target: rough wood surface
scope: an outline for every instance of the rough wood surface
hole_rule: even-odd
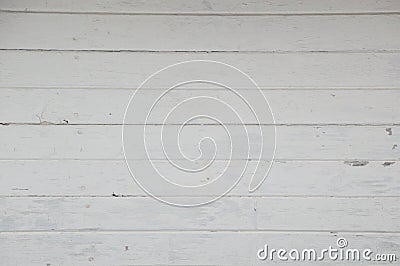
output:
[[[390,128],[392,134],[383,126],[277,126],[277,142],[276,159],[340,160],[398,160],[400,156],[399,144],[400,140],[399,133],[400,129],[397,125]],[[123,159],[121,134],[122,130],[121,126],[115,125],[100,126],[44,125],[11,125],[2,127],[0,134],[0,139],[6,139],[6,142],[1,143],[0,158],[4,160],[19,159]],[[193,156],[198,156],[197,141],[204,134],[214,136],[216,142],[222,144],[217,159],[229,159],[229,140],[218,125],[213,125],[205,128],[200,125],[187,126],[187,132],[181,135],[184,151]],[[161,126],[148,126],[149,149],[152,159],[166,159],[161,149],[159,132]],[[143,126],[127,125],[133,139],[143,139]],[[269,141],[265,141],[263,149],[265,153],[263,159],[269,159],[269,154],[274,145]],[[240,125],[228,125],[227,127],[234,136],[243,132]],[[138,153],[132,153],[128,159],[146,159],[138,149]],[[260,139],[250,137],[250,141],[255,140],[249,147],[259,147]],[[248,126],[250,136],[258,131],[259,126]],[[240,151],[247,152],[247,146],[244,142],[237,147]],[[257,150],[250,150],[250,159],[258,158]],[[175,144],[175,137],[171,142],[163,141],[167,148]],[[272,135],[273,126],[261,126]],[[170,158],[180,159],[179,154],[175,153]],[[212,152],[205,154],[205,158],[212,158]],[[248,157],[234,157],[231,159],[243,160]],[[168,125],[165,127],[178,128],[181,126]]]
[[[174,51],[329,51],[400,50],[400,30],[397,26],[400,22],[400,15],[362,16],[317,16],[263,17],[253,16],[247,17],[161,16],[114,16],[92,15],[50,14],[25,14],[1,13],[0,35],[8,35],[0,40],[0,49],[34,49],[57,50],[95,50]]]
[[[122,1],[118,0],[92,0],[83,2],[78,0],[66,1],[52,1],[36,0],[32,1],[26,0],[3,0],[0,4],[0,9],[18,12],[56,12],[79,13],[132,14],[172,14],[176,15],[183,14],[288,14],[320,14],[335,13],[340,14],[387,13],[400,12],[400,3],[395,0],[315,0],[297,1],[283,0],[253,1],[233,0],[229,1],[211,0],[206,1],[186,0],[169,0],[168,2],[161,0]]]
[[[73,198],[57,197],[53,198],[45,197],[26,198],[18,197],[14,198],[0,198],[3,209],[0,225],[0,231],[81,230],[132,230],[136,231],[147,230],[246,230],[274,230],[315,231],[346,231],[399,232],[400,224],[396,222],[400,217],[400,207],[395,198],[327,198],[255,197],[226,197],[206,206],[194,208],[185,208],[173,207],[159,202],[149,197],[107,197],[103,198],[83,197]],[[381,219],[389,214],[392,219]]]
[[[198,59],[206,59],[224,62],[240,69],[253,78],[259,86],[273,89],[280,88],[287,88],[330,89],[334,88],[351,89],[388,88],[395,89],[400,87],[400,81],[398,77],[400,70],[400,55],[396,53],[326,53],[254,54],[232,53],[144,53],[138,52],[131,53],[121,52],[117,53],[79,52],[50,52],[0,51],[0,65],[3,69],[0,73],[0,87],[5,87],[74,88],[80,87],[91,88],[95,87],[106,88],[136,88],[148,77],[155,72],[171,64],[184,61]],[[183,72],[179,74],[186,78],[188,73]]]
[[[284,89],[280,90],[264,90],[263,93],[270,103],[277,124],[348,124],[367,125],[400,124],[400,109],[397,105],[400,101],[400,91],[379,89],[366,91],[362,90],[341,90],[335,89],[318,91],[310,89],[296,90]],[[31,88],[23,89],[10,89],[2,88],[0,92],[0,97],[6,99],[2,107],[6,111],[1,117],[1,123],[11,123],[34,124],[46,123],[57,124],[75,124],[122,124],[124,112],[129,99],[135,90],[119,89],[35,89]],[[161,124],[169,109],[177,103],[189,98],[200,95],[220,99],[235,107],[236,111],[241,115],[246,123],[254,122],[254,119],[235,94],[226,90],[211,87],[205,90],[192,89],[171,91],[163,99],[163,104],[160,104],[152,122]],[[136,107],[144,111],[153,104],[152,99],[161,94],[161,90],[138,92],[141,99]],[[238,93],[255,106],[260,106],[266,102],[259,98],[260,93],[254,90],[238,89]],[[211,106],[208,110],[216,115],[224,109],[219,106]],[[271,123],[271,118],[259,116],[260,123],[265,124]],[[179,123],[181,116],[174,119],[170,123]],[[227,117],[226,123],[234,123],[233,118]],[[140,120],[131,120],[130,123],[140,123]]]
[[[370,248],[379,253],[397,253],[400,247],[400,179],[400,93],[400,1],[390,0],[292,0],[242,1],[152,0],[146,1],[94,0],[82,1],[2,0],[0,7],[0,265],[263,265],[269,262],[257,260],[257,251],[267,243],[273,248],[325,248],[336,245],[337,237],[346,237],[351,248]],[[215,60],[235,66],[254,79],[267,97],[274,112],[277,129],[277,155],[267,179],[256,193],[247,192],[258,154],[251,150],[250,158],[243,156],[247,148],[244,142],[235,147],[242,153],[234,156],[230,166],[236,172],[249,159],[249,168],[237,186],[225,197],[211,204],[195,208],[178,208],[160,203],[143,192],[133,180],[124,161],[121,136],[124,110],[132,93],[151,74],[171,64],[196,59]],[[260,143],[256,136],[258,125],[232,94],[220,88],[194,85],[169,93],[151,121],[149,132],[151,157],[167,173],[173,173],[176,182],[187,182],[187,175],[172,170],[157,142],[162,116],[175,104],[187,98],[203,94],[229,102],[242,114],[251,136],[251,147],[258,147]],[[216,124],[198,121],[187,127],[182,139],[184,153],[190,157],[199,156],[198,139],[205,134],[212,135],[221,146],[214,167],[207,168],[197,181],[203,183],[216,176],[229,157],[227,139]],[[141,99],[135,107],[144,110],[171,80],[155,79],[153,86],[140,91]],[[240,77],[233,76],[229,81],[256,106],[261,107],[263,102],[254,87],[241,86]],[[126,127],[133,138],[142,139],[143,121],[133,116]],[[236,119],[226,119],[227,126],[233,136],[244,135]],[[137,164],[146,160],[138,145],[128,158]],[[274,126],[269,117],[261,117],[261,127],[272,136]],[[214,196],[216,192],[210,189],[200,194],[183,195],[190,200]],[[134,169],[136,174],[152,179],[154,172],[147,169]],[[175,129],[184,115],[169,120],[166,127]],[[350,262],[326,260],[315,264],[343,265]],[[174,74],[184,80],[191,73],[184,70]],[[270,155],[262,156],[261,166],[269,166]],[[208,112],[223,113],[222,108],[208,106]],[[171,191],[159,190],[161,196],[176,197]],[[209,79],[219,79],[221,72],[210,73]],[[269,142],[263,149],[269,153],[274,145]],[[170,153],[170,159],[181,158],[179,153]],[[212,154],[205,150],[203,159],[211,158]],[[361,261],[359,265],[373,265],[377,263]],[[209,160],[200,160],[198,165],[205,165]],[[174,144],[169,138],[167,148]]]
[[[249,196],[256,195],[260,196],[327,197],[375,197],[400,196],[400,161],[275,161],[264,185],[253,194],[249,194],[247,188],[250,181],[250,172],[246,173],[243,179],[229,195],[240,196]],[[99,196],[103,197],[120,196],[142,196],[146,194],[135,184],[127,170],[125,162],[121,160],[110,161],[98,160],[48,160],[17,161],[11,160],[9,161],[0,161],[1,170],[0,175],[0,196],[31,196],[67,197],[80,196]],[[214,168],[204,172],[203,180],[214,177],[218,173]],[[187,176],[182,174],[175,179],[183,181]],[[233,161],[233,166],[240,169],[237,163]],[[250,169],[256,162],[250,162]],[[217,164],[226,162],[216,162]]]
[[[90,264],[123,265],[191,265],[194,260],[197,265],[242,265],[263,265],[272,263],[279,264],[275,261],[260,261],[256,258],[258,250],[267,244],[273,248],[299,249],[312,248],[319,250],[331,246],[335,247],[338,236],[346,238],[350,247],[364,248],[379,247],[381,252],[389,252],[399,249],[399,234],[391,234],[345,233],[262,232],[258,231],[248,232],[154,232],[69,232],[42,233],[38,232],[12,233],[0,233],[0,251],[3,256],[2,261],[7,264],[52,265],[63,264],[86,265]],[[314,265],[346,265],[348,261],[327,261],[311,263]],[[382,262],[364,262],[356,262],[361,265],[382,265]]]

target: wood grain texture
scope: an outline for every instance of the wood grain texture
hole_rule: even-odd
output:
[[[367,126],[363,127],[351,126],[277,126],[277,144],[276,159],[340,160],[398,160],[400,156],[398,126],[391,127],[391,135],[386,131],[387,127],[377,126]],[[16,126],[2,126],[0,133],[0,138],[8,141],[1,143],[0,159],[123,159],[121,134],[122,130],[121,126],[34,126],[18,125]],[[226,147],[229,147],[229,140],[226,135],[221,133],[221,127],[217,125],[205,127],[194,125],[187,127],[188,132],[181,135],[182,147],[188,156],[198,156],[197,141],[193,141],[204,135],[213,136],[216,142],[222,144],[216,159],[229,159],[229,153]],[[148,126],[147,136],[152,159],[166,159],[159,145],[159,134],[160,126]],[[143,138],[143,126],[126,126],[132,139]],[[265,153],[262,158],[269,160],[270,151],[273,147],[270,141],[265,141],[263,150]],[[236,125],[227,126],[233,136],[243,133],[238,130],[242,126]],[[250,137],[251,147],[258,147],[260,140],[256,137]],[[128,156],[128,159],[146,159],[139,152]],[[258,131],[258,126],[248,126],[250,136]],[[247,152],[247,147],[245,143],[241,143],[238,147],[239,151]],[[250,150],[250,159],[259,158],[255,150]],[[242,154],[231,158],[241,160],[248,158]],[[175,139],[170,143],[165,141],[166,149],[175,144]],[[263,126],[272,135],[273,126]],[[177,154],[172,154],[169,159],[181,159]],[[207,152],[204,158],[211,158],[213,153]],[[179,128],[179,126],[166,126],[172,128]]]
[[[0,4],[0,9],[21,12],[55,12],[96,13],[149,14],[215,14],[317,14],[336,13],[340,14],[357,13],[391,13],[400,11],[400,4],[394,0],[334,0],[320,0],[292,1],[288,0],[248,1],[236,0],[228,1],[210,0],[206,1],[186,0],[170,0],[168,3],[162,0],[151,0],[130,2],[117,0],[94,0],[82,2],[78,0],[66,1],[55,1],[47,2],[43,0],[28,1],[26,0],[3,0]]]
[[[0,40],[0,49],[34,49],[57,50],[103,50],[164,51],[260,51],[264,52],[277,51],[329,51],[400,50],[400,30],[398,26],[400,22],[400,15],[362,16],[329,16],[252,17],[155,16],[112,16],[90,15],[52,14],[25,14],[1,13],[0,34],[7,37]]]
[[[198,59],[206,59],[224,62],[232,65],[242,70],[255,80],[260,87],[275,89],[276,88],[303,88],[326,89],[338,88],[349,89],[372,88],[400,88],[400,57],[399,53],[319,53],[305,54],[301,53],[279,54],[195,53],[123,53],[73,52],[37,52],[15,51],[0,51],[0,87],[29,87],[52,88],[78,87],[93,88],[136,88],[148,77],[155,72],[171,64],[184,61]],[[187,78],[188,74],[183,71],[180,76]]]
[[[389,252],[399,249],[399,234],[331,233],[301,233],[289,232],[285,233],[263,232],[250,233],[243,232],[234,234],[222,232],[183,233],[169,232],[106,232],[102,233],[86,232],[64,232],[62,233],[20,233],[16,234],[0,233],[0,253],[5,264],[32,265],[56,265],[60,264],[79,265],[97,264],[114,265],[227,265],[252,265],[279,264],[279,261],[258,261],[257,256],[257,251],[267,244],[272,248],[298,249],[313,248],[320,250],[331,246],[335,247],[337,237],[344,237],[348,240],[350,248],[358,248],[362,250],[366,248],[373,249],[374,253],[381,252]],[[313,265],[343,265],[349,262],[327,260],[323,262],[313,262]],[[361,261],[357,265],[382,265],[382,262],[378,263]],[[16,254],[14,250],[20,250]]]
[[[400,124],[400,109],[397,105],[400,101],[400,90],[351,90],[347,91],[334,89],[325,91],[305,90],[298,91],[290,90],[268,90],[263,92],[268,100],[275,115],[276,124],[356,124],[360,125],[383,124]],[[0,97],[6,99],[0,108],[2,114],[0,123],[21,123],[38,124],[42,123],[61,124],[86,124],[122,124],[126,105],[135,90],[114,89],[0,89]],[[230,104],[242,117],[245,123],[255,122],[249,111],[231,91],[214,88],[205,90],[193,89],[171,91],[165,96],[159,106],[152,122],[162,124],[165,116],[172,107],[183,100],[200,95],[220,99]],[[153,99],[164,91],[157,90],[153,91],[140,92],[136,95],[142,99],[135,107],[144,111],[153,104]],[[259,91],[241,89],[236,91],[254,106],[265,106],[265,101],[259,98]],[[209,111],[216,114],[220,113],[223,109],[210,105]],[[268,117],[260,116],[259,121],[263,124],[272,122]],[[183,117],[175,117],[170,123],[180,123]],[[225,122],[227,124],[236,122],[227,115]],[[139,119],[131,119],[130,123],[140,123]]]
[[[266,181],[254,194],[248,194],[248,186],[252,172],[246,172],[242,180],[228,195],[233,196],[283,196],[306,197],[375,197],[400,196],[400,165],[399,161],[275,161]],[[65,160],[35,160],[33,161],[0,161],[0,184],[0,196],[4,197],[11,196],[16,196],[20,197],[27,196],[33,197],[38,196],[59,197],[66,196],[70,197],[89,196],[107,197],[116,196],[144,196],[145,194],[135,183],[127,170],[125,161]],[[203,181],[216,176],[217,172],[214,167],[204,172]],[[187,177],[183,172],[180,176],[176,176],[177,180],[184,181]],[[241,170],[236,162],[232,162],[233,166]],[[250,162],[249,169],[254,166],[256,162]],[[214,162],[218,164],[226,162]],[[211,191],[206,195],[212,195]],[[168,165],[167,161],[162,163]]]
[[[263,197],[229,197],[222,198],[209,205],[193,208],[185,208],[173,207],[161,203],[153,198],[145,197],[132,198],[128,197],[116,197],[96,198],[90,197],[68,198],[62,197],[58,198],[38,197],[32,198],[0,198],[3,208],[0,226],[0,231],[17,231],[90,230],[132,230],[136,231],[149,230],[272,230],[317,231],[348,231],[399,232],[400,226],[397,221],[400,217],[400,207],[398,203],[398,198],[319,198]],[[382,217],[392,217],[389,219],[382,219]]]
[[[336,245],[337,237],[346,237],[350,248],[368,248],[381,253],[398,253],[400,240],[400,168],[400,89],[400,0],[288,0],[244,1],[150,0],[146,1],[96,0],[80,1],[2,0],[0,7],[0,265],[263,265],[271,262],[257,260],[257,251],[267,243],[273,248],[325,248]],[[264,184],[253,194],[248,194],[248,186],[257,161],[251,160],[242,180],[227,196],[211,204],[196,208],[178,208],[163,204],[145,194],[132,179],[123,157],[121,136],[123,113],[133,90],[155,71],[175,63],[195,59],[216,60],[235,66],[255,80],[267,97],[275,114],[277,129],[277,154],[270,173]],[[160,118],[173,104],[202,93],[232,103],[244,117],[244,124],[250,124],[251,147],[260,146],[254,121],[230,94],[219,88],[196,87],[180,89],[167,95],[165,106],[158,110],[148,134],[156,140],[162,122]],[[197,139],[205,134],[214,136],[222,146],[213,167],[207,168],[197,181],[203,183],[216,176],[228,160],[227,139],[215,125],[199,123],[187,127],[182,139],[185,155],[198,156]],[[153,87],[142,90],[138,109],[148,106],[154,96],[169,84],[169,80],[156,79]],[[230,82],[256,106],[263,106],[255,89],[240,85],[240,77],[232,77]],[[164,171],[171,173],[168,162],[155,141],[150,144],[151,156]],[[233,157],[231,168],[238,173],[247,157],[242,154]],[[132,138],[141,139],[143,133],[141,125],[127,125]],[[243,135],[236,120],[227,119],[232,136]],[[210,189],[199,195],[184,195],[189,201],[212,196],[216,193]],[[129,155],[136,165],[146,160],[137,146],[135,152]],[[274,129],[269,118],[261,117],[262,128],[269,133]],[[134,173],[152,179],[154,173],[145,169],[134,169]],[[328,260],[312,264],[346,265],[350,262]],[[174,181],[186,182],[187,174],[174,174]],[[181,79],[188,78],[190,71],[180,71],[176,76]],[[260,164],[264,167],[270,165],[266,154]],[[177,196],[162,189],[159,196]],[[214,106],[207,111],[223,113],[221,108]],[[181,116],[177,116],[168,124],[179,124]],[[236,147],[242,152],[248,147],[243,142]],[[207,78],[218,80],[220,73],[215,72]],[[359,265],[374,265],[378,263],[362,261]],[[131,119],[128,123],[141,124],[140,120]],[[252,149],[250,160],[258,157]],[[205,149],[205,160],[212,154]],[[172,158],[180,158],[177,153],[172,153]],[[263,149],[271,151],[271,143]]]

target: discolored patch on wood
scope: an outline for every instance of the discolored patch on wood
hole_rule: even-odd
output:
[[[358,167],[360,166],[364,166],[368,164],[370,162],[366,161],[360,161],[356,160],[354,161],[345,161],[344,163],[348,165]]]

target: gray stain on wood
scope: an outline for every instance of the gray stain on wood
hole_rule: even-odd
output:
[[[364,166],[368,164],[370,162],[366,161],[361,161],[355,160],[353,161],[345,161],[344,163],[348,165],[357,167],[362,166]]]
[[[395,163],[396,162],[385,162],[382,164],[384,167],[389,166]]]

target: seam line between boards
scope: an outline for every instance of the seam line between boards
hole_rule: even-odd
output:
[[[107,233],[147,233],[166,233],[164,234],[173,233],[216,233],[214,234],[223,233],[252,233],[256,234],[261,233],[273,233],[282,234],[280,233],[295,234],[327,234],[332,235],[341,234],[369,234],[373,235],[380,234],[396,234],[396,235],[400,234],[400,231],[385,230],[381,231],[377,230],[376,231],[372,230],[356,231],[358,230],[290,230],[258,229],[241,230],[227,229],[220,229],[198,230],[194,230],[186,229],[188,230],[177,229],[145,230],[109,230],[105,229],[101,230],[92,229],[77,229],[75,230],[24,230],[4,231],[0,231],[0,237],[1,234],[32,233],[38,233],[36,234],[45,233]]]
[[[224,123],[224,125],[231,126],[250,126],[254,127],[261,126],[294,127],[317,127],[315,128],[324,127],[375,127],[396,126],[400,126],[400,123],[277,123],[273,124],[269,123],[246,123],[242,124],[234,123]],[[20,123],[10,122],[0,122],[0,126],[60,126],[89,126],[103,126],[107,127],[126,126],[156,126],[154,127],[163,126],[180,126],[183,124],[175,123],[177,124],[171,123],[165,124],[159,123],[143,124],[127,123],[123,124],[117,123],[112,124],[94,123],[56,123],[45,121],[37,123],[29,123],[24,122]],[[220,126],[219,124],[211,123],[192,123],[185,126],[208,126],[213,127]]]
[[[274,163],[297,162],[344,162],[357,161],[380,162],[399,162],[400,160],[399,158],[391,159],[377,159],[359,158],[325,159],[306,159],[302,158],[296,159],[286,158],[288,159],[279,158],[274,159]],[[84,161],[82,162],[89,161],[97,161],[101,162],[105,161],[116,162],[125,162],[125,158],[114,159],[116,158],[0,158],[0,162],[8,161],[12,162],[35,161]],[[133,161],[138,161],[147,160],[149,159],[127,159]],[[227,161],[230,159],[215,159],[215,161]],[[247,159],[234,159],[229,160],[232,161],[242,161]],[[152,161],[168,161],[164,159],[157,159],[157,158]],[[260,161],[269,162],[269,161],[265,159],[261,159]],[[255,159],[249,159],[247,161],[258,161]]]
[[[375,49],[367,50],[369,49],[361,50],[291,50],[267,50],[263,51],[251,50],[152,50],[130,49],[63,49],[41,48],[0,48],[0,51],[12,51],[16,52],[20,51],[25,52],[75,52],[98,53],[141,53],[166,54],[170,53],[174,54],[179,53],[196,54],[207,54],[216,53],[225,54],[229,53],[236,54],[303,54],[301,53],[308,54],[318,53],[325,54],[368,54],[372,53],[381,54],[385,54],[400,53],[400,49],[389,50],[387,49],[381,49],[377,50]]]
[[[356,87],[314,87],[310,86],[306,87],[292,87],[288,86],[284,87],[278,86],[273,87],[260,87],[260,91],[267,91],[271,92],[284,91],[296,92],[305,91],[347,91],[374,91],[378,92],[385,91],[400,91],[400,86],[392,87],[364,87],[360,86]],[[84,90],[93,91],[97,90],[114,91],[118,90],[125,91],[135,91],[138,87],[81,87],[77,86],[63,87],[64,86],[57,87],[35,86],[12,86],[0,85],[0,90],[41,90],[45,91],[50,90]],[[181,92],[196,90],[194,91],[226,91],[225,89],[215,88],[188,89],[184,88],[180,88],[175,90]],[[240,87],[236,90],[251,91],[259,91],[259,89]],[[151,91],[160,91],[165,89],[160,87],[161,88],[147,88],[142,92]]]
[[[237,199],[245,198],[246,199],[261,199],[282,198],[289,199],[296,198],[313,199],[317,198],[328,199],[390,199],[395,199],[400,198],[400,195],[366,196],[367,195],[355,196],[329,195],[226,195],[220,199],[226,198]],[[106,198],[104,199],[113,198],[132,198],[153,199],[153,196],[145,195],[137,195],[115,194],[114,193],[109,195],[0,195],[0,198]],[[170,196],[166,195],[154,195],[157,196],[161,196],[167,198],[177,198],[181,197],[198,198],[204,197],[215,196],[216,195],[195,195],[197,196],[189,195]],[[26,191],[24,190],[18,190],[21,191]]]
[[[104,15],[106,16],[110,15],[121,16],[218,16],[239,16],[237,17],[246,16],[319,16],[382,16],[399,15],[400,11],[362,11],[344,12],[346,11],[328,12],[323,11],[317,12],[232,12],[217,11],[215,12],[206,12],[202,11],[196,12],[159,12],[140,11],[124,12],[120,12],[116,11],[112,12],[90,11],[73,11],[51,10],[24,10],[0,9],[0,12],[5,13],[28,14],[54,14],[77,15]]]

